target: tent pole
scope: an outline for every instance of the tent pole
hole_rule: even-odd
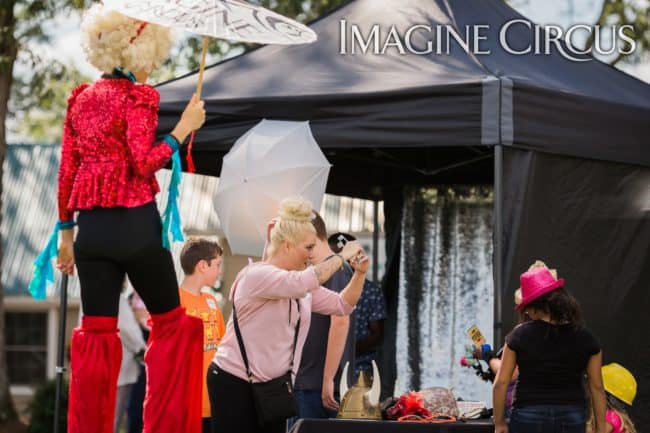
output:
[[[379,201],[374,199],[373,204],[373,252],[372,263],[373,269],[372,274],[373,282],[378,284],[378,250],[379,228]]]
[[[59,316],[59,337],[57,351],[56,378],[55,399],[53,433],[59,433],[59,421],[61,414],[62,406],[61,401],[63,390],[65,367],[64,361],[65,347],[66,321],[67,309],[67,299],[68,275],[63,273],[61,282],[60,291]]]
[[[493,201],[494,211],[493,250],[494,301],[494,334],[493,343],[495,347],[500,347],[502,343],[502,297],[503,277],[502,272],[503,244],[503,217],[502,213],[503,207],[503,149],[501,145],[494,145],[494,197]]]

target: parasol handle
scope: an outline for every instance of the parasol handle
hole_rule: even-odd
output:
[[[201,97],[203,79],[204,67],[205,69],[206,56],[208,48],[209,40],[207,36],[204,36],[203,39],[201,59],[200,66],[196,93],[199,98]]]
[[[67,301],[68,279],[68,274],[63,273],[61,281],[59,311],[59,338],[57,350],[56,373],[55,402],[53,424],[53,433],[60,433],[59,425],[60,415],[64,409],[62,398],[65,367],[64,354],[65,354],[66,330]]]
[[[207,36],[204,36],[203,38],[201,59],[198,79],[196,93],[200,100],[202,90],[203,76],[205,67],[206,57],[208,46],[209,41]],[[195,172],[195,167],[192,156],[192,150],[195,131],[192,131],[190,137],[188,145],[186,158],[188,170],[191,174]]]

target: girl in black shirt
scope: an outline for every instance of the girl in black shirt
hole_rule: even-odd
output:
[[[528,271],[521,275],[522,303],[516,308],[525,313],[531,320],[518,326],[507,336],[501,365],[494,383],[493,394],[495,433],[585,433],[587,415],[585,397],[582,379],[586,370],[593,401],[597,433],[605,433],[605,397],[601,372],[602,355],[598,342],[588,329],[583,326],[579,304],[563,287],[564,279],[555,279],[546,266]],[[519,367],[519,377],[515,392],[514,407],[510,423],[506,425],[504,414],[507,387],[516,365]]]

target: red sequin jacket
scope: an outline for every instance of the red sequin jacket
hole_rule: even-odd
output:
[[[153,143],[158,120],[159,93],[151,86],[135,84],[126,79],[101,79],[91,85],[84,84],[74,89],[69,99],[62,140],[62,153],[58,179],[58,205],[60,221],[72,221],[74,211],[96,207],[136,207],[153,201],[159,187],[154,175],[156,171],[165,166],[172,154],[172,148],[164,143]]]

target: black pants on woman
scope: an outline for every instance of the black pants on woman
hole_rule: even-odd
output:
[[[262,433],[284,433],[286,428],[286,421],[282,421],[259,426],[254,403],[251,384],[247,381],[226,372],[212,363],[208,369],[207,378],[208,392],[210,400],[213,432]]]
[[[177,281],[171,253],[162,247],[160,215],[154,202],[135,208],[98,208],[79,212],[77,220],[78,224],[78,232],[74,245],[75,260],[80,280],[83,314],[91,316],[117,316],[119,309],[119,298],[125,275],[127,274],[132,284],[152,314],[160,314],[171,310],[180,305]]]

